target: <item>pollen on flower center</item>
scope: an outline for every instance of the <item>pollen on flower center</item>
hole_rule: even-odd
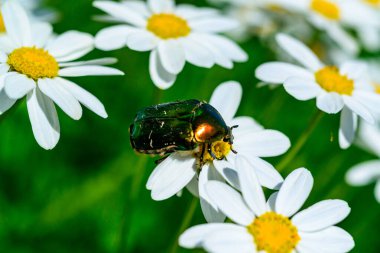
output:
[[[203,154],[203,161],[206,162],[212,162],[215,158],[219,160],[223,159],[228,155],[231,150],[231,146],[232,145],[227,142],[221,141],[217,141],[210,144],[203,144],[200,148],[198,155],[199,156]],[[212,157],[208,150],[210,146],[208,145],[211,145],[211,151],[215,157]]]
[[[247,228],[249,232],[254,238],[255,243],[258,251],[264,251],[268,253],[288,253],[292,251],[296,246],[301,239],[298,233],[297,229],[287,217],[281,215],[274,212],[267,212],[260,216],[255,219]]]
[[[161,13],[163,14],[155,14],[150,17],[147,24],[147,29],[153,33],[157,36],[163,39],[172,39],[187,36],[191,30],[186,20],[173,14],[167,14]]]
[[[4,33],[6,31],[4,21],[2,16],[0,12],[0,33]]]
[[[311,5],[311,9],[316,12],[329,19],[334,20],[339,20],[341,15],[340,10],[338,5],[333,2],[329,0],[312,0]]]
[[[58,76],[59,66],[55,58],[49,54],[46,50],[34,47],[22,47],[16,49],[11,53],[8,56],[7,64],[11,67],[11,70],[16,71],[29,77],[35,80],[42,78],[53,78]]]
[[[329,92],[335,92],[344,95],[352,95],[352,93],[354,89],[354,81],[350,79],[346,76],[339,73],[339,69],[337,67],[333,66],[328,66],[321,69],[315,73],[315,77],[318,84],[325,90]]]

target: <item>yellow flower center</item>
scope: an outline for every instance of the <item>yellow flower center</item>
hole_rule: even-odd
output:
[[[215,158],[218,159],[220,160],[225,158],[229,153],[230,152],[232,147],[231,146],[228,142],[220,141],[219,141],[212,143],[213,144],[203,144],[200,148],[200,152],[199,150],[198,156],[203,154],[203,162],[212,162]],[[208,151],[208,149],[209,145],[211,145],[211,151],[214,155],[215,157],[216,158],[212,157]]]
[[[340,10],[338,5],[333,2],[329,0],[312,0],[311,5],[311,9],[316,12],[328,19],[335,20],[339,20],[341,15],[340,14]]]
[[[16,71],[29,77],[35,80],[42,78],[53,78],[58,76],[59,66],[55,58],[49,54],[46,50],[34,47],[23,47],[16,49],[8,55],[7,63],[11,68],[11,70]]]
[[[375,91],[376,93],[380,94],[380,84],[376,83],[374,83]]]
[[[0,12],[0,33],[4,33],[6,30],[3,18]]]
[[[352,95],[352,93],[354,89],[354,81],[350,79],[346,76],[339,73],[339,69],[337,67],[333,66],[328,66],[321,69],[315,73],[315,77],[318,84],[325,90],[329,92],[335,92],[339,94],[346,95]]]
[[[163,39],[172,39],[187,36],[191,30],[186,20],[173,14],[153,14],[148,20],[147,29],[153,33],[157,36]]]
[[[253,223],[248,226],[247,228],[250,234],[252,234],[258,251],[264,251],[268,253],[287,253],[292,252],[295,248],[297,244],[301,239],[298,233],[297,229],[287,217],[281,215],[274,212],[268,212],[256,218]]]
[[[362,0],[366,3],[374,6],[380,5],[380,0]]]

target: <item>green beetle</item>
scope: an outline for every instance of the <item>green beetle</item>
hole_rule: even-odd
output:
[[[167,103],[147,107],[139,111],[136,116],[133,123],[130,127],[130,141],[133,149],[140,153],[165,155],[177,151],[188,151],[199,150],[196,153],[200,159],[203,164],[206,155],[212,159],[223,159],[223,156],[213,149],[213,143],[226,143],[234,153],[232,148],[233,140],[232,129],[238,126],[228,127],[220,114],[214,107],[207,103],[194,99]]]

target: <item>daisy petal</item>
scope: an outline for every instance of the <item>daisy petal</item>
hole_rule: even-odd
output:
[[[210,198],[218,207],[224,214],[232,220],[237,223],[245,226],[250,224],[254,220],[254,215],[251,210],[247,207],[241,195],[236,191],[227,185],[216,181],[212,181],[206,184],[206,190]]]
[[[224,179],[226,181],[232,186],[237,189],[240,189],[240,185],[237,172],[234,168],[233,164],[236,158],[231,155],[229,155],[226,160],[222,160],[214,161],[213,164],[218,172]]]
[[[96,65],[109,65],[117,63],[117,58],[107,57],[106,58],[102,58],[91,60],[85,61],[71,62],[59,63],[60,67],[69,67],[77,66]]]
[[[333,226],[323,230],[311,233],[305,233],[303,232],[299,234],[302,239],[297,246],[297,250],[301,252],[311,252],[307,250],[303,251],[303,249],[311,249],[318,250],[315,252],[324,252],[328,253],[343,252],[349,252],[353,248],[355,244],[353,239],[351,235],[344,230],[338,227]]]
[[[153,50],[150,55],[149,68],[150,75],[152,79],[152,80],[157,87],[164,90],[170,88],[174,83],[176,79],[176,75],[174,75],[165,70],[162,64],[158,54],[156,50]]]
[[[199,198],[199,194],[198,177],[196,176],[195,175],[191,181],[190,181],[186,187],[191,194],[194,195],[194,196]]]
[[[182,156],[179,154],[175,153],[171,155],[158,165],[150,176],[147,183],[147,188],[151,190],[152,199],[157,201],[164,200],[173,196],[178,192],[184,188],[192,179],[196,173],[195,164],[195,160],[191,157]]]
[[[373,160],[371,161],[367,161],[359,164],[353,167],[347,172],[346,177],[345,177],[347,182],[351,185],[358,186],[363,186],[373,182],[380,178],[380,161],[378,160]]]
[[[212,223],[223,222],[225,219],[225,215],[219,211],[217,207],[212,201],[209,197],[205,188],[205,185],[211,180],[219,181],[223,182],[224,181],[222,177],[217,173],[216,169],[212,166],[205,165],[202,169],[199,176],[199,191],[201,207],[203,213],[205,218],[208,223]]]
[[[247,153],[251,153],[251,155],[259,157],[272,157],[280,155],[286,152],[290,147],[290,142],[289,138],[282,133],[278,131],[274,130],[264,130],[260,131],[247,133],[243,138],[236,139],[234,143],[234,147],[239,151]]]
[[[278,194],[278,192],[275,192],[271,194],[267,201],[267,205],[269,210],[276,212],[275,208],[275,204],[277,200]]]
[[[276,36],[277,43],[286,51],[286,52],[303,65],[314,72],[322,67],[322,63],[321,63],[316,55],[306,46],[301,42],[287,35],[283,34],[280,34]]]
[[[72,77],[91,76],[95,76],[114,75],[123,75],[125,74],[121,71],[117,69],[109,67],[93,65],[94,66],[88,65],[86,66],[77,66],[64,68],[59,71],[59,76],[68,77]]]
[[[214,64],[215,62],[214,57],[211,51],[209,50],[203,45],[190,37],[185,40],[183,40],[183,45],[185,52],[185,57],[188,62],[196,66],[207,68],[211,68]]]
[[[339,136],[339,144],[342,149],[346,149],[351,146],[351,145],[354,140],[357,127],[358,123],[358,119],[357,115],[347,108],[345,106],[342,111],[340,119]]]
[[[188,229],[180,236],[179,241],[179,245],[182,247],[191,249],[192,248],[196,248],[201,247],[204,240],[207,236],[208,235],[213,233],[217,231],[228,229],[233,229],[238,225],[232,224],[201,224],[203,225],[198,225],[190,228]]]
[[[30,21],[27,14],[21,5],[16,1],[7,1],[3,4],[1,12],[4,24],[8,35],[11,39],[13,43],[17,44],[17,47],[26,46],[32,46],[32,37],[31,30]]]
[[[110,1],[94,1],[93,6],[107,13],[112,16],[121,20],[123,20],[128,23],[139,27],[145,27],[146,23],[146,21],[142,15],[138,12],[130,8],[126,5]]]
[[[31,79],[24,75],[16,73],[11,73],[5,77],[4,83],[5,91],[9,98],[13,99],[17,99],[21,98],[36,87],[35,80]]]
[[[174,11],[175,4],[173,0],[162,0],[158,1],[154,0],[148,0],[148,5],[151,11],[155,13],[169,13]]]
[[[350,212],[350,209],[346,201],[338,200],[326,200],[317,203],[310,207],[302,211],[295,215],[292,219],[292,223],[296,226],[299,231],[306,232],[312,232],[316,231],[321,230],[334,225],[340,222],[346,218]]]
[[[375,121],[374,117],[369,110],[369,109],[362,104],[351,97],[347,96],[343,96],[344,104],[345,102],[346,106],[360,117],[366,121],[371,124],[373,124]]]
[[[214,16],[214,17],[203,18],[197,19],[193,19],[189,21],[189,24],[192,29],[197,32],[216,33],[226,32],[234,29],[239,26],[239,24],[236,20],[228,18],[226,18],[218,16]]]
[[[210,44],[211,47],[215,47],[219,51],[230,59],[236,62],[244,62],[248,60],[248,56],[247,53],[242,50],[236,43],[231,40],[219,35],[208,34],[205,34],[201,35],[196,36],[202,38],[203,38],[204,43]]]
[[[47,45],[46,50],[59,61],[61,61],[60,58],[70,56],[68,55],[74,54],[79,51],[87,52],[93,49],[94,45],[94,40],[92,35],[86,33],[75,31],[67,31],[56,38]],[[78,58],[84,55],[80,55]]]
[[[355,80],[363,76],[367,70],[367,66],[365,63],[361,62],[360,62],[348,61],[350,62],[346,62],[339,68],[340,70],[340,74],[345,75],[351,79]]]
[[[4,90],[1,90],[0,93],[0,115],[1,115],[9,109],[15,104],[16,100],[8,97]]]
[[[258,157],[253,156],[248,152],[242,152],[240,150],[238,156],[244,156],[250,163],[254,168],[259,181],[260,185],[270,189],[273,189],[278,190],[281,185],[283,181],[283,179],[281,175],[274,167],[274,166],[262,159]]]
[[[300,168],[293,171],[285,180],[279,191],[276,203],[276,212],[277,212],[285,216],[290,217],[300,209],[306,200],[310,193],[313,185],[313,178],[310,172],[304,168]]]
[[[103,29],[96,34],[95,39],[95,44],[96,48],[106,51],[108,51],[122,48],[126,45],[128,36],[134,29],[126,25],[117,25],[115,26],[108,27],[104,29]]]
[[[141,30],[137,30],[132,32],[127,36],[127,45],[130,49],[143,52],[146,51],[150,51],[156,47],[158,43],[158,39],[151,33],[147,31]]]
[[[340,94],[335,93],[331,93],[323,92],[322,94],[317,97],[317,107],[321,110],[329,114],[335,114],[339,112],[343,109],[344,105],[344,102]]]
[[[167,71],[172,74],[177,74],[181,72],[185,64],[185,53],[182,44],[177,40],[169,40],[164,42],[163,42],[158,45],[158,53],[161,60],[162,65],[166,71]]]
[[[58,142],[60,135],[60,128],[57,113],[54,105],[50,98],[47,97],[40,92],[38,88],[30,92],[27,96],[27,104],[28,112],[34,136],[39,145],[45,149],[49,150],[55,147]]]
[[[241,85],[237,82],[233,81],[228,81],[230,82],[225,82],[219,85],[214,91],[211,97],[209,104],[213,106],[220,113],[227,124],[232,120],[238,109],[242,96],[242,89]]]
[[[316,97],[322,92],[322,88],[314,81],[311,79],[304,79],[297,77],[294,77],[287,79],[284,84],[284,87],[287,92],[295,98],[299,100],[304,101],[312,99]]]
[[[289,78],[295,77],[307,80],[311,80],[314,79],[314,75],[308,70],[302,67],[297,66],[292,64],[279,62],[268,62],[270,63],[265,63],[261,65],[257,68],[255,72],[256,78],[262,81],[273,84],[281,84],[285,82]]]
[[[218,231],[214,231],[213,233],[208,234],[204,241],[203,245],[208,252],[229,253],[239,252],[244,253],[248,253],[248,252],[252,253],[257,252],[252,237],[248,232],[246,227],[237,226],[231,227],[226,227],[222,228]]]
[[[210,51],[213,56],[215,63],[223,67],[228,69],[232,69],[233,65],[233,63],[229,56],[225,54],[225,52],[220,48],[214,47],[213,44],[207,42],[207,41],[204,35],[199,34],[190,35],[192,39],[197,42],[209,51]]]
[[[232,125],[236,125],[239,127],[235,129],[234,130],[234,136],[237,135],[242,135],[248,133],[246,132],[255,131],[259,131],[264,129],[264,127],[259,123],[252,118],[247,116],[238,116],[240,117],[233,118],[231,122],[229,123]]]
[[[239,155],[236,161],[236,166],[239,170],[239,179],[242,193],[245,201],[253,212],[254,212],[257,217],[268,211],[264,194],[258,179],[255,172],[255,169],[247,159]]]
[[[52,26],[48,23],[38,22],[34,22],[32,28],[33,44],[37,47],[42,48],[46,45],[49,39],[51,38],[53,30]]]
[[[38,82],[38,86],[41,91],[47,96],[53,100],[65,113],[75,120],[79,120],[82,115],[82,109],[77,99],[68,91],[64,88],[58,80],[52,79],[39,79]]]
[[[106,118],[108,117],[103,104],[94,96],[90,93],[81,87],[74,83],[68,80],[61,78],[57,78],[57,82],[58,80],[62,86],[68,91],[82,104],[95,113],[101,117]]]

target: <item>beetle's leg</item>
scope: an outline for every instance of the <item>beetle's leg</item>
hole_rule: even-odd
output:
[[[215,159],[219,160],[216,156],[212,151],[212,145],[209,145],[208,148],[208,152],[213,159]]]
[[[239,126],[240,125],[235,125],[231,127],[230,126],[231,130],[235,128],[238,128]]]
[[[205,145],[207,144],[203,144],[202,147],[202,149],[200,157],[200,166],[201,168],[204,164],[204,156],[206,148]]]
[[[230,150],[235,154],[239,153],[231,147],[231,149]]]

